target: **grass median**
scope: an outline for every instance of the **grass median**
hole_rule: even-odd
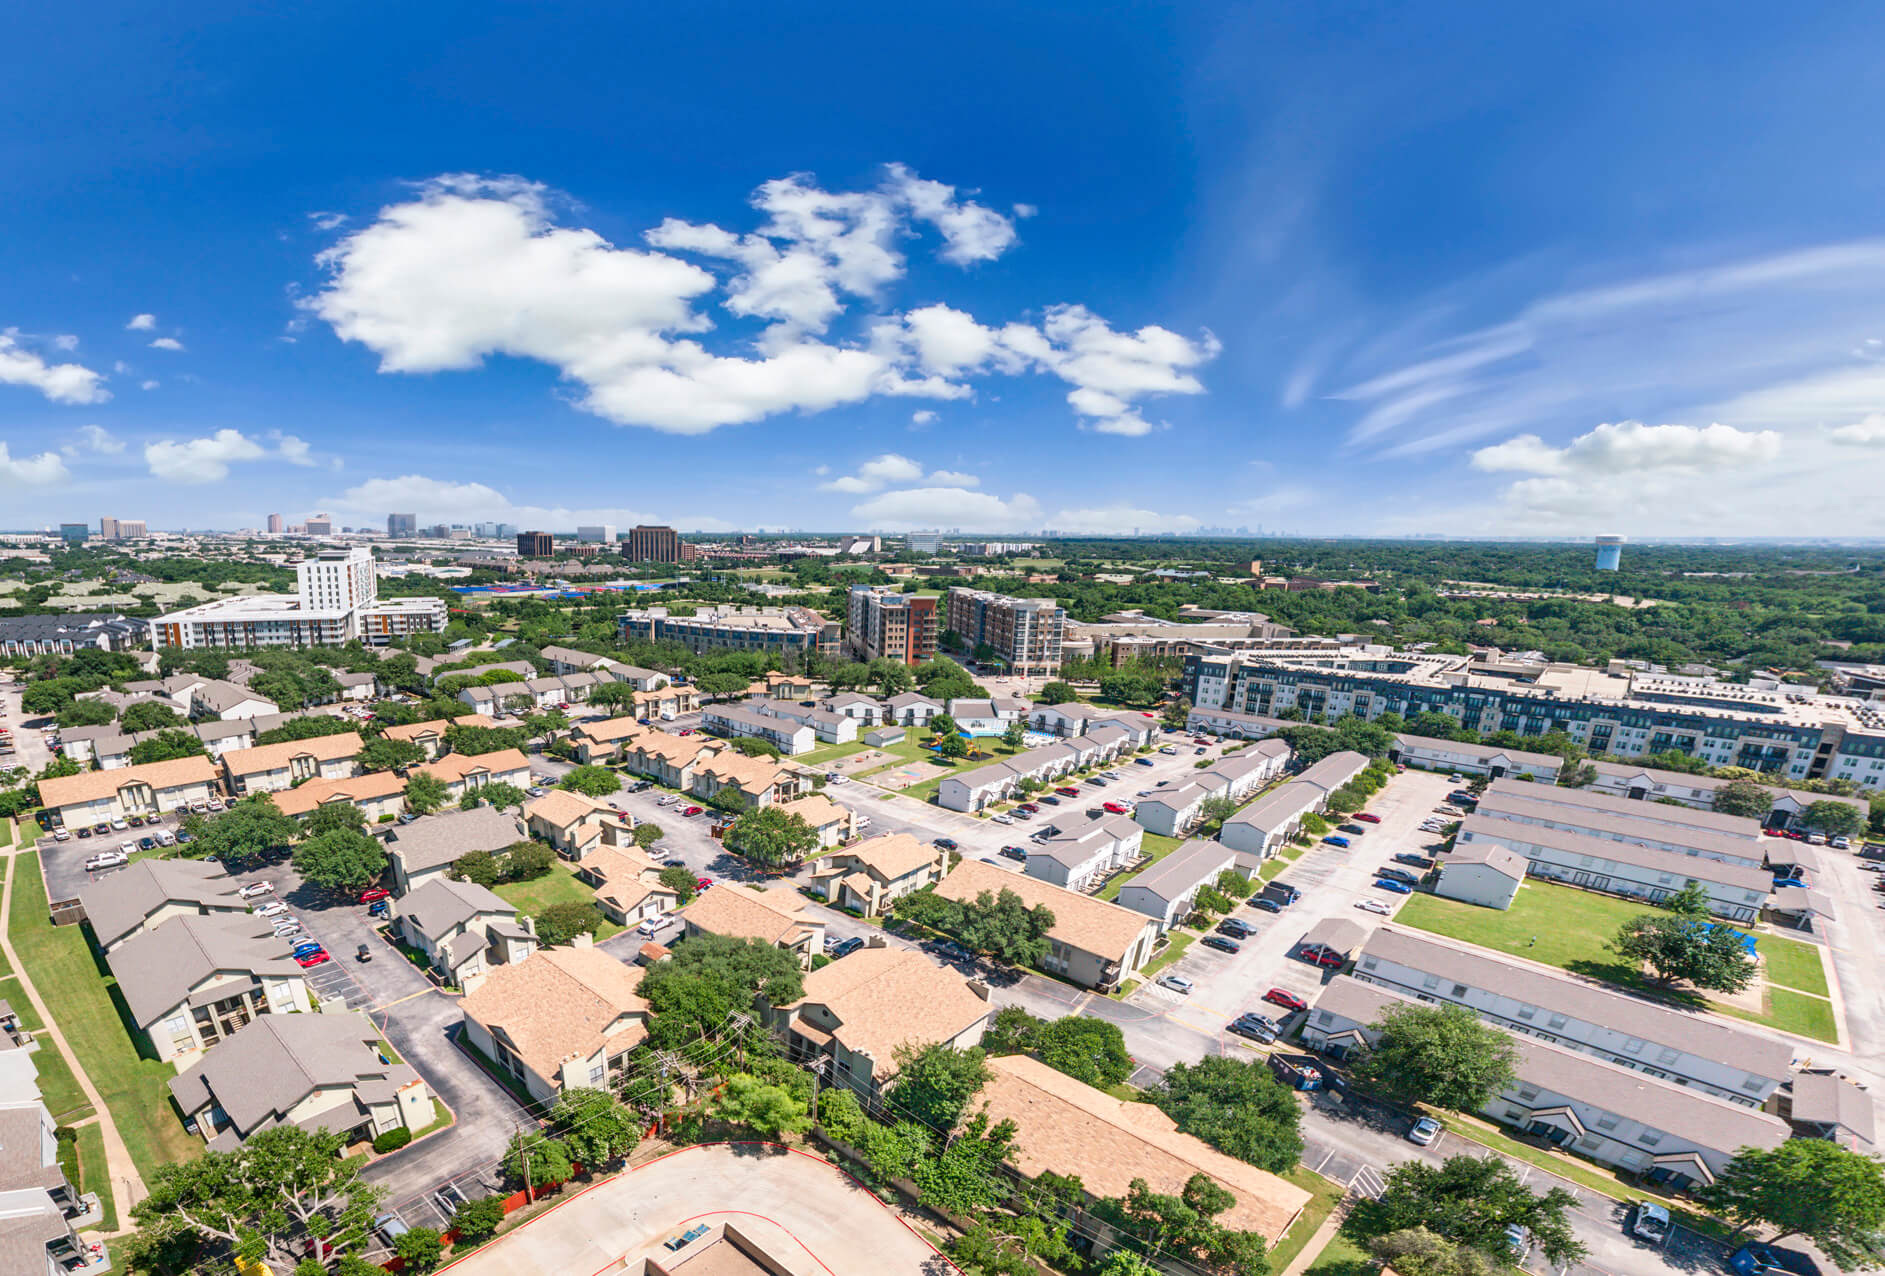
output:
[[[141,1174],[149,1178],[162,1163],[189,1158],[203,1146],[184,1131],[171,1099],[167,1082],[177,1074],[173,1066],[140,1053],[148,1048],[120,1012],[115,980],[96,958],[82,926],[53,927],[37,853],[16,857],[9,927],[11,939],[25,969],[53,1014],[82,1068],[104,1100],[116,1126]]]

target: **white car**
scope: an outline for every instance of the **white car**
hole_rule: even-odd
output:
[[[259,881],[243,886],[238,893],[241,898],[250,899],[263,895],[272,894],[274,890],[273,884],[265,881]]]
[[[862,828],[870,827],[873,822],[871,818],[867,816],[858,816],[855,822],[857,827]]]
[[[122,817],[118,817],[110,821],[110,825],[114,830],[123,831],[129,827],[127,820]]]
[[[120,854],[128,857],[137,852],[139,848],[135,842],[128,841],[121,844],[118,849]]]
[[[1391,915],[1392,908],[1382,901],[1375,899],[1365,899],[1356,901],[1354,906],[1368,912],[1384,916]]]
[[[1167,974],[1158,977],[1155,982],[1160,987],[1166,988],[1184,995],[1190,995],[1194,988],[1193,982],[1178,974]]]
[[[60,828],[54,832],[53,837],[56,842],[64,842],[69,840],[71,835],[66,829]]]
[[[176,835],[167,830],[159,832],[156,836],[156,839],[161,846],[169,847],[176,845]]]
[[[847,782],[848,777],[840,773],[833,773],[827,777],[827,783],[838,784]]]
[[[995,822],[999,824],[1010,825],[1014,823],[1013,817],[1005,814],[998,814],[990,818]]]
[[[291,917],[284,917],[277,920],[272,932],[278,937],[286,938],[300,934],[302,929],[298,920]]]
[[[256,914],[265,917],[276,917],[288,913],[288,905],[278,900],[274,900],[255,909]]]

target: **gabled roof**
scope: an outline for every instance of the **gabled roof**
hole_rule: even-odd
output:
[[[336,780],[312,779],[294,788],[269,794],[272,802],[284,814],[294,816],[303,815],[328,802],[342,800],[356,802],[390,798],[403,792],[405,782],[394,772],[382,771]]]
[[[806,905],[794,890],[787,889],[767,890],[734,883],[723,882],[699,896],[680,910],[680,914],[699,929],[714,934],[753,939],[770,944],[789,942],[810,927]]]
[[[1468,843],[1457,844],[1446,856],[1442,868],[1443,879],[1447,868],[1454,866],[1485,866],[1514,881],[1522,881],[1526,875],[1528,861],[1526,857],[1496,842],[1476,840]]]
[[[528,769],[529,761],[519,749],[510,748],[478,755],[448,754],[435,761],[413,768],[415,773],[420,772],[432,775],[446,783],[456,782],[480,771],[499,774]]]
[[[532,799],[524,805],[525,818],[541,819],[559,829],[565,829],[583,820],[598,816],[614,816],[614,810],[606,803],[578,792],[558,788],[549,790],[543,797]]]
[[[540,1076],[554,1078],[566,1060],[588,1057],[604,1047],[612,1054],[628,1048],[646,1035],[647,1004],[636,992],[642,972],[593,947],[539,949],[523,962],[497,966],[461,1004],[465,1016],[501,1033],[525,1064]]]
[[[854,858],[860,865],[884,881],[893,881],[941,860],[942,852],[908,833],[893,833],[872,837],[836,854]]]
[[[200,1062],[168,1083],[182,1111],[193,1114],[213,1101],[230,1119],[241,1138],[283,1123],[287,1113],[316,1091],[346,1087],[355,1090],[348,1111],[357,1103],[386,1102],[421,1079],[410,1066],[385,1062],[378,1052],[379,1031],[362,1014],[301,1014],[262,1015],[210,1051]]]
[[[436,877],[401,898],[396,909],[399,918],[409,918],[419,931],[436,942],[457,927],[468,923],[481,914],[497,914],[514,919],[516,908],[488,889],[470,881],[454,881],[447,877]]]
[[[1154,921],[1144,914],[1065,889],[1045,881],[965,857],[936,888],[939,895],[959,902],[974,899],[984,891],[996,896],[1004,889],[1014,892],[1029,908],[1045,905],[1054,916],[1054,924],[1048,930],[1049,938],[1108,960],[1119,961]]]
[[[140,1027],[148,1028],[190,998],[196,986],[223,972],[258,976],[300,976],[301,968],[290,958],[291,942],[273,934],[271,923],[250,913],[221,913],[204,916],[178,916],[126,940],[107,958],[133,1017]],[[218,991],[211,1000],[233,995],[233,991]]]
[[[971,1030],[993,1012],[990,1002],[972,989],[968,980],[914,950],[889,947],[866,947],[805,976],[803,997],[783,1009],[796,1011],[811,1005],[824,1005],[839,1023],[831,1034],[848,1050],[871,1058],[873,1079],[881,1083],[896,1073],[895,1050],[906,1044],[918,1047],[951,1040]]]
[[[1870,1151],[1877,1141],[1875,1126],[1875,1105],[1867,1092],[1846,1079],[1830,1072],[1804,1072],[1794,1077],[1792,1092],[1792,1117],[1797,1122],[1834,1126],[1846,1131],[1860,1142],[1861,1150]]]
[[[649,729],[632,717],[624,716],[579,725],[572,732],[573,736],[600,743],[616,742],[645,732]]]
[[[527,831],[518,817],[489,806],[479,806],[469,810],[446,811],[391,828],[384,836],[388,852],[399,857],[408,874],[449,864],[472,850],[498,851],[527,838]]]
[[[288,768],[296,758],[309,757],[323,763],[351,757],[361,751],[363,743],[358,733],[349,732],[230,751],[223,755],[222,762],[232,776],[252,775]]]
[[[138,783],[147,784],[154,792],[196,784],[215,784],[220,773],[215,760],[199,755],[159,762],[38,781],[42,805],[54,808],[112,798],[122,789]]]
[[[437,719],[408,725],[387,727],[383,733],[386,737],[407,742],[415,742],[419,737],[430,735],[442,736],[447,729],[454,725],[484,727],[495,727],[495,721],[486,715],[475,713],[466,713],[454,719]]]
[[[79,898],[99,943],[107,947],[134,931],[165,904],[174,901],[204,909],[215,909],[246,913],[248,907],[239,894],[240,884],[229,876],[218,862],[210,861],[147,858],[133,861],[129,866],[80,889]]]

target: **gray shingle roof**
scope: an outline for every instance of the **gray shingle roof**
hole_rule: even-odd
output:
[[[1179,898],[1201,882],[1215,879],[1217,873],[1232,864],[1237,853],[1217,841],[1195,840],[1180,847],[1124,883],[1121,890],[1137,888],[1145,890],[1159,898],[1168,901]]]
[[[139,860],[80,890],[79,898],[100,945],[109,946],[133,931],[168,901],[192,902],[196,906],[247,911],[238,893],[239,883],[230,878],[218,862],[183,859],[145,859]]]
[[[384,835],[388,852],[400,856],[408,874],[442,866],[473,850],[497,851],[528,837],[527,830],[516,817],[486,805],[468,810],[450,811],[423,817],[409,824],[394,827]]]
[[[274,934],[268,920],[253,915],[234,913],[175,917],[126,941],[107,958],[129,1009],[140,1027],[148,1028],[178,1006],[190,1000],[197,985],[223,972],[276,976],[300,975],[300,967],[290,958],[291,942]],[[240,988],[218,988],[215,998],[233,996]]]
[[[378,1031],[363,1015],[305,1014],[263,1015],[209,1051],[199,1063],[170,1081],[170,1088],[184,1112],[196,1112],[212,1101],[222,1108],[242,1138],[282,1123],[286,1113],[318,1089],[347,1086],[364,1098],[387,1098],[418,1076],[408,1065],[383,1063],[377,1051]]]
[[[473,882],[436,878],[401,898],[397,911],[401,918],[409,918],[418,931],[435,941],[456,927],[468,922],[480,913],[493,912],[514,916],[515,908],[493,892]]]

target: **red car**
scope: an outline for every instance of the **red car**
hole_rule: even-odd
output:
[[[1108,812],[1114,814],[1124,815],[1129,813],[1130,808],[1123,804],[1116,802],[1108,801],[1103,804],[1103,809]]]
[[[387,889],[375,887],[363,891],[358,898],[360,903],[369,903],[388,898],[390,893]]]
[[[1379,824],[1381,821],[1379,816],[1367,813],[1355,813],[1352,818],[1361,822],[1373,824]]]
[[[1780,829],[1765,826],[1762,830],[1763,835],[1771,837],[1782,837],[1783,835]]]
[[[1055,792],[1061,796],[1072,797],[1078,797],[1082,794],[1079,789],[1073,786],[1066,786],[1064,785],[1055,787]]]
[[[321,950],[294,958],[300,966],[304,968],[312,967],[330,961],[330,956],[325,950]]]
[[[687,817],[700,816],[703,812],[704,808],[696,805],[690,805],[682,811],[683,816]]]
[[[1263,995],[1263,1000],[1283,1007],[1291,1011],[1305,1011],[1308,1007],[1304,999],[1284,989],[1273,987]]]
[[[712,887],[714,884],[713,880],[703,877],[696,880],[696,889],[704,891]]]
[[[1038,804],[1031,802],[1027,802],[1019,805],[1018,810],[1034,814],[1039,812],[1040,808]]]

